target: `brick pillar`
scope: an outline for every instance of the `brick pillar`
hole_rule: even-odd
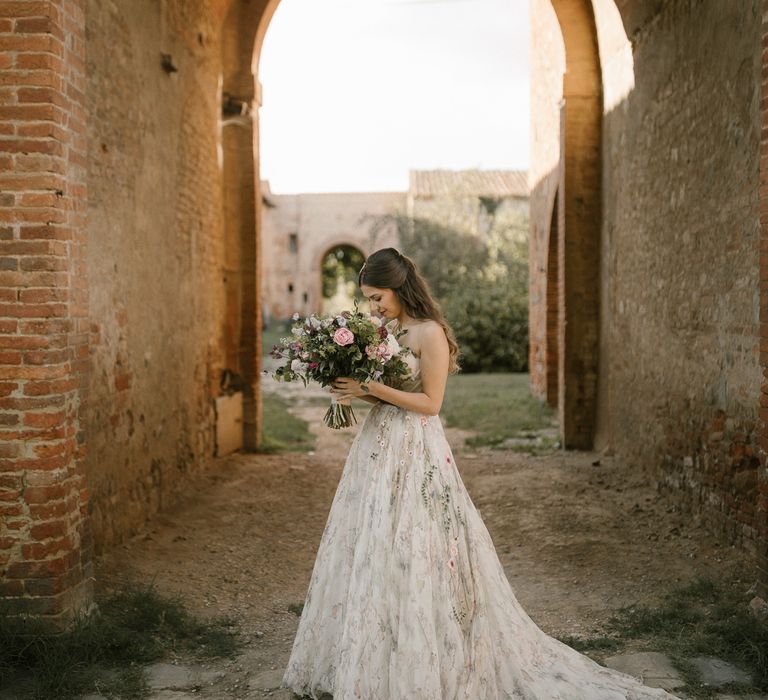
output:
[[[548,248],[546,274],[545,322],[546,326],[545,362],[546,390],[545,398],[549,406],[555,409],[559,406],[558,370],[560,365],[558,344],[559,336],[559,312],[560,306],[559,283],[559,229],[560,217],[559,192],[556,192],[552,206],[548,238]]]
[[[76,609],[91,606],[93,587],[87,492],[84,470],[85,441],[81,421],[88,380],[88,301],[85,263],[86,207],[86,158],[84,34],[84,0],[17,0],[0,2],[0,156],[0,402],[0,604],[14,614],[30,614],[64,625]]]
[[[560,324],[558,339],[559,366],[558,412],[564,448],[592,449],[596,418],[599,337],[601,196],[601,152],[603,104],[601,71],[594,14],[590,0],[551,0],[564,38],[566,67],[563,85],[562,142],[560,201],[564,214],[558,233]]]
[[[768,599],[768,0],[763,0],[762,27],[762,80],[760,109],[762,126],[760,151],[760,240],[759,244],[760,314],[760,363],[763,369],[760,398],[760,404],[758,408],[759,451],[760,465],[758,471],[758,499],[756,515],[756,523],[758,531],[758,558],[760,595]]]
[[[264,2],[250,3],[233,3],[223,26],[223,111],[224,125],[222,135],[226,254],[228,262],[228,313],[234,318],[229,328],[237,328],[237,334],[229,333],[227,358],[228,366],[235,367],[243,381],[243,446],[246,451],[257,451],[262,441],[263,410],[260,391],[262,316],[261,302],[260,191],[258,179],[258,108],[260,99],[252,67],[255,37],[264,7]]]

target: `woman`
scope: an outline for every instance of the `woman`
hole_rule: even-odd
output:
[[[663,690],[646,687],[636,678],[602,666],[545,633],[528,616],[515,597],[489,535],[462,482],[439,417],[448,374],[458,371],[456,342],[414,261],[390,247],[372,253],[359,273],[358,284],[374,310],[387,319],[393,330],[406,330],[400,341],[409,348],[410,375],[396,387],[370,381],[367,390],[349,377],[337,378],[331,391],[339,398],[358,397],[374,404],[354,437],[323,533],[293,647],[282,685],[313,699],[330,692],[335,700],[496,700],[516,698],[534,700],[645,700],[676,697]]]

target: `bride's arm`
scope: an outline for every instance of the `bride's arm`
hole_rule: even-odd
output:
[[[379,382],[370,381],[367,385],[372,396],[405,409],[430,415],[437,415],[442,405],[446,387],[450,355],[448,342],[442,327],[437,324],[431,324],[422,331],[420,369],[423,392],[411,392],[399,390]]]

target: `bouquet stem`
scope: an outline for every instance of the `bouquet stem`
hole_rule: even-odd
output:
[[[338,429],[351,426],[357,422],[351,405],[343,401],[338,401],[335,396],[331,396],[331,404],[324,417],[324,422],[329,428]]]

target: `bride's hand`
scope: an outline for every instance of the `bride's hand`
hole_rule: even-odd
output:
[[[331,393],[337,395],[337,399],[342,399],[350,397],[362,397],[368,395],[368,392],[362,389],[361,383],[348,377],[338,377],[333,381],[332,386]]]

